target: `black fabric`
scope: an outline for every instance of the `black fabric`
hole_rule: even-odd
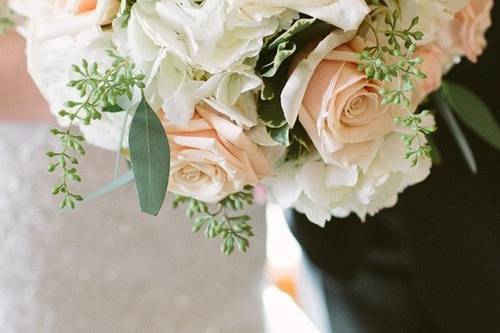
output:
[[[323,229],[307,222],[305,216],[289,211],[289,220],[292,231],[313,263],[318,267],[324,276],[325,292],[330,309],[334,332],[376,333],[381,332],[500,332],[500,153],[482,141],[469,131],[465,130],[478,162],[479,174],[472,175],[445,123],[438,118],[439,131],[435,137],[444,159],[444,165],[433,167],[431,175],[427,180],[402,194],[397,206],[383,211],[362,225],[354,215],[344,220],[332,221]],[[488,34],[489,47],[477,64],[463,63],[455,67],[447,78],[464,84],[479,94],[500,119],[500,9],[498,4],[494,10],[494,25]]]

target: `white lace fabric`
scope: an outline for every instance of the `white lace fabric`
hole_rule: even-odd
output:
[[[57,141],[48,134],[49,125],[0,123],[0,332],[4,333],[145,332],[207,333],[262,332],[261,323],[260,286],[264,252],[264,218],[259,207],[252,211],[257,237],[253,241],[249,254],[226,257],[219,252],[217,242],[204,239],[201,235],[193,235],[182,210],[174,211],[166,206],[158,218],[145,217],[138,212],[134,188],[129,186],[90,202],[81,204],[74,212],[61,212],[57,207],[57,202],[50,193],[56,179],[46,172],[47,159],[43,153],[51,147],[56,147]],[[89,147],[88,155],[83,159],[80,167],[85,183],[79,188],[81,193],[88,193],[113,178],[114,154]]]

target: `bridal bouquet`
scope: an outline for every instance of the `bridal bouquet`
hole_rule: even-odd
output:
[[[265,186],[270,200],[305,213],[312,222],[322,225],[333,217],[341,218],[353,213],[363,219],[397,203],[399,192],[427,178],[437,150],[431,147],[429,135],[436,130],[433,113],[419,106],[432,99],[452,126],[472,168],[476,166],[454,115],[500,149],[500,131],[487,107],[470,91],[453,83],[442,83],[442,76],[464,56],[474,63],[486,45],[485,32],[491,23],[492,0],[112,0],[13,0],[8,3],[12,11],[25,18],[19,29],[27,38],[28,69],[62,127],[51,131],[61,142],[60,150],[49,152],[49,171],[60,173],[60,181],[52,192],[62,198],[61,207],[73,207],[84,198],[73,191],[72,183],[81,181],[77,168],[78,158],[85,153],[84,142],[114,151],[130,162],[131,172],[117,177],[94,196],[130,182],[135,182],[142,212],[157,215],[169,191],[174,195],[174,206],[185,204],[194,222],[194,231],[204,230],[209,238],[222,238],[222,250],[229,254],[236,248],[246,251],[252,231],[248,216],[231,213],[252,202],[254,186]]]

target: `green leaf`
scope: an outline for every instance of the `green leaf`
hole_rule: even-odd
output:
[[[0,17],[0,34],[2,34],[7,31],[7,30],[15,25],[15,22],[11,19],[7,17]]]
[[[101,188],[85,197],[85,201],[89,201],[108,193],[114,190],[130,183],[134,181],[134,176],[133,171],[128,171],[128,172],[105,185]]]
[[[132,120],[129,136],[129,141],[131,161],[140,203],[141,211],[148,214],[156,216],[159,212],[165,199],[168,185],[170,166],[170,151],[167,136],[159,118],[147,103],[144,97],[143,97]]]
[[[277,47],[284,42],[290,41],[294,36],[302,32],[311,26],[316,20],[315,18],[304,18],[296,21],[294,23],[291,27],[277,38],[270,44],[268,48],[272,49]]]
[[[453,110],[462,122],[484,140],[500,151],[500,127],[496,121],[491,111],[485,103],[474,93],[465,87],[449,82],[445,82],[442,86],[442,94]]]
[[[291,28],[276,37],[270,41],[270,44],[264,47],[259,55],[259,59],[256,68],[257,68],[257,72],[261,74],[268,71],[268,67],[272,64],[277,57],[279,58],[283,56],[278,56],[280,46],[287,45],[287,49],[290,50],[293,44],[295,50],[292,54],[307,47],[313,40],[320,40],[329,33],[335,29],[335,27],[329,24],[313,19],[298,19]],[[280,60],[283,65],[291,63],[289,62],[285,62],[291,54],[285,57]],[[287,68],[285,70],[287,73]]]
[[[273,62],[263,67],[263,69],[269,68],[264,73],[260,74],[265,77],[273,77],[277,72],[280,67],[284,62],[287,59],[294,54],[297,48],[295,44],[290,42],[284,42],[279,44],[275,58],[274,57]]]
[[[473,173],[477,173],[477,164],[473,153],[467,140],[465,135],[461,129],[448,104],[446,99],[443,95],[441,91],[435,94],[434,100],[440,110],[443,117],[450,129],[456,140],[469,167]]]
[[[443,159],[442,154],[437,144],[432,136],[428,136],[427,138],[429,142],[429,146],[431,147],[431,157],[433,164],[440,165],[444,164],[443,163]]]
[[[299,121],[294,128],[290,130],[289,136],[290,140],[290,144],[287,149],[285,157],[285,161],[293,161],[297,160],[306,155],[310,152],[313,145],[310,138],[305,129]]]
[[[269,134],[273,140],[281,145],[285,146],[289,146],[290,145],[289,134],[289,129],[290,131],[288,124],[286,124],[278,128],[272,128],[268,127],[267,130]]]
[[[116,103],[115,105],[111,104],[111,105],[104,106],[102,110],[103,112],[116,113],[123,111],[124,111],[124,109],[118,105]]]
[[[283,126],[287,123],[281,108],[281,100],[279,96],[275,96],[272,100],[260,101],[258,109],[258,114],[260,119],[267,127],[274,128],[279,128]]]

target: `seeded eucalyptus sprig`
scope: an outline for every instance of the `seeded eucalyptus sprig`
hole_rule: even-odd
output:
[[[221,246],[221,250],[224,254],[228,255],[232,254],[236,246],[241,252],[246,252],[250,244],[248,238],[253,236],[252,226],[248,223],[251,219],[248,215],[230,216],[228,212],[230,210],[237,211],[242,209],[247,205],[253,204],[253,187],[247,186],[243,191],[232,194],[211,207],[205,203],[190,197],[181,196],[177,196],[173,203],[175,209],[182,204],[187,204],[186,213],[189,218],[194,218],[193,231],[195,233],[203,230],[206,237],[211,239],[220,237],[223,241]]]
[[[367,78],[390,83],[392,87],[379,89],[379,93],[384,97],[382,103],[399,105],[406,111],[407,115],[403,117],[398,117],[394,120],[400,125],[407,127],[411,133],[402,135],[402,138],[407,148],[405,156],[413,165],[417,164],[419,159],[425,156],[430,158],[432,148],[420,137],[428,135],[437,129],[433,126],[422,126],[424,117],[429,114],[428,110],[416,115],[411,108],[410,95],[414,89],[413,80],[425,79],[426,75],[418,67],[424,60],[420,57],[414,57],[417,41],[423,39],[423,32],[414,30],[419,21],[419,17],[414,17],[408,28],[404,29],[397,28],[400,17],[398,9],[386,15],[385,21],[387,29],[380,31],[373,25],[371,15],[366,18],[365,23],[374,34],[376,46],[368,47],[358,54],[359,64],[358,69],[364,72]],[[380,39],[379,35],[385,36],[385,42]]]
[[[69,87],[75,88],[80,94],[80,100],[72,100],[65,103],[66,108],[59,112],[60,116],[69,119],[69,123],[66,129],[52,129],[51,133],[61,139],[61,151],[49,151],[46,155],[52,159],[48,168],[49,172],[61,171],[60,183],[53,188],[53,195],[62,195],[61,208],[69,207],[74,208],[77,201],[84,200],[80,195],[73,192],[69,187],[69,181],[81,182],[81,178],[76,168],[78,161],[77,154],[84,155],[85,151],[83,145],[84,137],[74,133],[74,126],[77,121],[89,126],[92,121],[101,119],[103,112],[117,112],[122,111],[117,102],[119,97],[126,96],[131,100],[134,87],[143,88],[144,75],[134,73],[134,65],[131,60],[119,56],[109,49],[107,53],[113,60],[112,67],[103,71],[99,69],[97,63],[90,64],[84,58],[80,66],[74,64],[72,68],[79,78],[68,83]]]

